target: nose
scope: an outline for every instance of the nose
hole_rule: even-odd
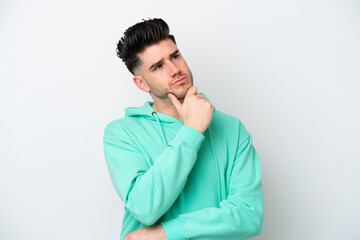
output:
[[[177,65],[170,61],[169,62],[168,67],[168,71],[171,77],[173,77],[179,74],[180,73],[180,69]]]

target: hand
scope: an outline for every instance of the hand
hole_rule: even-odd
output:
[[[192,86],[188,91],[184,99],[183,103],[182,105],[176,96],[171,93],[168,94],[168,96],[178,112],[180,116],[184,122],[184,125],[191,127],[197,130],[202,133],[207,129],[211,122],[213,114],[213,107],[211,103],[204,99],[204,95],[198,94],[198,90],[196,86]]]
[[[161,224],[158,225],[142,228],[133,232],[132,232],[126,236],[125,237],[123,240],[167,240],[167,238],[164,230]]]

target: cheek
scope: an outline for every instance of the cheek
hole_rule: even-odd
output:
[[[152,77],[148,79],[148,86],[152,88],[153,89],[168,89],[169,87],[169,80],[163,72],[160,71],[155,74],[151,76]]]
[[[184,59],[181,63],[182,68],[186,69],[190,69],[189,68],[185,60]]]

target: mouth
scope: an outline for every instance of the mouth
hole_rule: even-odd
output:
[[[172,85],[175,85],[184,83],[186,79],[186,77],[182,77],[178,79],[173,82]]]

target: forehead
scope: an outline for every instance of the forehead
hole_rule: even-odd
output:
[[[164,59],[169,57],[169,55],[178,49],[175,43],[170,39],[166,39],[159,42],[148,47],[142,52],[138,54],[139,58],[140,58],[142,63],[142,67],[146,67],[145,68],[150,66],[154,63],[164,58]]]

